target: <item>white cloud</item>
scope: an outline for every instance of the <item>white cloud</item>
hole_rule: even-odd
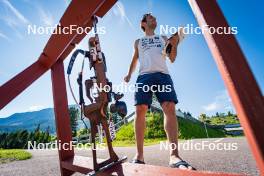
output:
[[[126,21],[131,28],[134,29],[135,29],[134,25],[132,24],[130,20],[127,16],[126,13],[125,8],[122,2],[119,1],[114,5],[113,10],[114,15],[118,16],[120,17],[122,21]]]
[[[13,31],[18,38],[22,39],[23,37],[23,35],[19,32],[19,28],[23,27],[28,24],[30,24],[30,21],[17,9],[12,5],[10,1],[6,0],[1,0],[0,3],[2,3],[4,6],[6,10],[6,14],[5,14],[1,12],[0,19],[4,21]]]
[[[6,40],[10,41],[10,39],[4,34],[0,32],[0,38],[6,39]]]
[[[203,106],[204,110],[209,111],[214,111],[218,109],[219,108],[219,104],[215,103],[217,102],[213,102],[205,106]]]
[[[20,22],[16,19],[15,19],[11,16],[7,16],[3,17],[0,17],[13,31],[18,38],[22,39],[23,37],[23,35],[19,32],[18,27],[20,27]]]
[[[8,0],[2,0],[2,1],[7,8],[8,6],[8,8],[16,17],[19,21],[25,24],[28,24],[29,22],[29,20],[24,16],[23,15],[23,14],[18,11]]]
[[[44,108],[42,105],[35,105],[30,107],[29,106],[29,111],[36,111],[40,110]]]
[[[40,7],[38,7],[38,11],[40,18],[44,25],[49,26],[53,26],[54,24],[54,19],[52,15],[49,11],[45,10],[45,11]]]
[[[4,21],[5,21],[6,24],[12,28],[13,27],[17,26],[19,23],[19,21],[15,19],[11,16],[5,16],[0,18]]]
[[[212,112],[221,111],[219,112],[228,111],[233,111],[234,109],[230,98],[228,94],[227,90],[221,90],[223,91],[219,91],[212,102],[208,104],[203,106],[202,108],[207,112]]]

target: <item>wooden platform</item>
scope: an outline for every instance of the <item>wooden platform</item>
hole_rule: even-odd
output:
[[[140,164],[134,164],[126,162],[121,164],[113,166],[113,167],[101,173],[96,174],[96,175],[101,176],[107,176],[111,175],[118,176],[133,176],[137,175],[142,176],[175,176],[173,175],[182,176],[198,176],[202,175],[211,176],[236,176],[241,175],[243,174],[239,174],[223,173],[219,172],[199,171],[190,171],[179,169],[177,169],[166,167],[149,165],[145,164],[146,165]],[[75,156],[75,157],[71,159],[66,160],[61,163],[62,167],[69,170],[86,174],[93,171],[92,158],[80,156]]]

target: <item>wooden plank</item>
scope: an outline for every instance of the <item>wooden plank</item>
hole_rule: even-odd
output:
[[[205,30],[204,36],[214,58],[228,91],[234,105],[245,134],[262,175],[264,175],[264,109],[264,101],[263,96],[243,53],[233,34],[211,34]],[[229,26],[223,14],[216,1],[217,0],[188,0],[200,26],[201,27],[207,25],[214,28],[221,27],[229,28]]]

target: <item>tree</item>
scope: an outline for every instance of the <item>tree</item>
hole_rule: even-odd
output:
[[[227,113],[227,116],[233,116],[233,112],[232,114],[229,110]]]
[[[27,130],[19,130],[14,132],[6,133],[0,133],[0,148],[9,149],[24,149],[27,147],[28,141],[31,141],[32,143],[36,140],[36,144],[50,142],[49,128],[44,132],[40,131],[40,124],[38,124],[36,129],[34,131],[30,132]]]
[[[205,123],[207,119],[207,118],[206,114],[201,114],[199,118],[203,123],[204,125],[205,130],[207,137],[208,139],[209,137],[207,129],[206,124],[207,123]]]
[[[199,120],[203,122],[205,122],[207,118],[206,114],[202,114],[199,116]]]
[[[50,142],[51,137],[50,136],[50,127],[48,126],[45,133],[44,134],[43,139],[43,143],[47,143]]]
[[[33,143],[35,140],[38,145],[40,142],[41,133],[40,128],[40,124],[38,124],[37,127],[34,132]]]
[[[3,133],[1,134],[0,135],[0,148],[6,148],[6,141],[8,134],[9,133]]]
[[[186,115],[192,117],[192,114],[189,112],[187,112]]]
[[[90,133],[90,129],[83,128],[83,129],[78,130],[77,133],[77,137],[79,137],[85,135],[89,135]]]
[[[79,111],[78,109],[74,107],[71,107],[69,108],[70,122],[72,132],[72,136],[73,134],[74,138],[77,134],[78,121]]]
[[[16,148],[25,148],[26,147],[29,135],[28,131],[26,130],[24,130],[18,133],[18,140],[17,138],[18,142],[18,146],[17,144]]]

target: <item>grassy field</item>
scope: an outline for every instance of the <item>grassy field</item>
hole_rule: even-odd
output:
[[[166,134],[164,130],[163,123],[163,117],[159,114],[148,114],[147,117],[147,122],[146,126],[145,135],[144,145],[150,145],[157,144],[161,141],[165,141],[166,139]],[[179,140],[185,140],[199,138],[207,138],[207,135],[203,124],[201,123],[195,123],[192,121],[187,119],[179,118],[178,117],[179,130],[178,137],[179,135]],[[120,130],[116,133],[116,138],[113,142],[113,146],[131,146],[135,145],[134,123],[129,123],[126,125],[122,126]],[[211,128],[207,128],[209,138],[213,138],[226,137],[228,136],[221,130]]]
[[[122,147],[135,146],[135,139],[131,140],[114,140],[112,144],[113,144],[114,147]],[[166,141],[166,138],[160,138],[158,139],[145,139],[144,142],[144,146],[154,145],[155,144],[159,144],[161,140],[162,141]]]
[[[18,160],[24,160],[29,159],[33,156],[30,153],[24,150],[18,149],[0,149],[0,164]]]
[[[190,120],[181,118],[178,118],[179,128],[179,138],[182,139],[186,139],[203,138],[207,138],[206,132],[203,124],[201,123],[195,123]],[[224,131],[207,127],[208,137],[211,138],[216,138],[227,137],[227,136],[224,132]]]

